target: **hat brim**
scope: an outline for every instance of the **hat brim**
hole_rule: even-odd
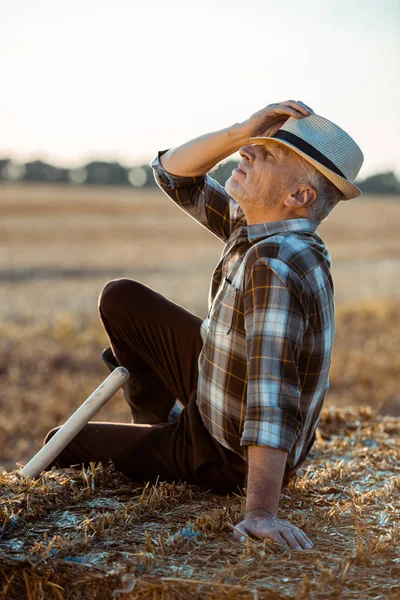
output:
[[[250,142],[257,145],[263,145],[266,140],[271,140],[276,143],[289,147],[299,155],[309,162],[318,170],[330,181],[344,194],[344,198],[341,200],[348,200],[356,198],[362,194],[362,190],[350,182],[333,171],[329,169],[305,153],[300,150],[295,146],[285,140],[281,140],[277,138],[265,136],[267,137],[257,136],[259,137],[251,137]]]

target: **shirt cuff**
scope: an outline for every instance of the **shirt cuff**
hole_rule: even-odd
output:
[[[150,164],[154,171],[154,175],[157,181],[165,188],[170,190],[202,184],[206,175],[202,175],[193,177],[175,175],[168,173],[162,165],[159,158],[170,149],[161,150]]]
[[[295,430],[290,427],[284,426],[268,422],[253,421],[245,420],[243,432],[240,444],[242,446],[267,446],[282,450],[286,452],[291,453],[295,445],[298,435]]]

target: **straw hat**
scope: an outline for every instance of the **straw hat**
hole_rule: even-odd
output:
[[[337,187],[343,192],[344,196],[343,200],[349,200],[357,197],[363,192],[353,183],[359,172],[364,160],[362,151],[352,138],[338,126],[325,118],[316,114],[312,114],[301,118],[289,117],[282,127],[272,136],[259,136],[250,138],[250,142],[257,144],[264,144],[267,139],[273,140],[290,148],[309,162]]]

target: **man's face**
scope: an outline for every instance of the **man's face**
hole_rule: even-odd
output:
[[[268,139],[264,145],[251,145],[242,147],[239,151],[242,158],[238,166],[239,171],[235,170],[226,182],[225,187],[230,196],[234,198],[245,211],[247,207],[254,209],[261,209],[276,208],[287,197],[295,180],[296,170],[298,166],[298,157],[294,152]]]

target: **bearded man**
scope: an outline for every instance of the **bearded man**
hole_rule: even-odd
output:
[[[61,467],[111,459],[116,468],[135,480],[187,481],[225,494],[246,486],[245,518],[236,527],[236,537],[273,538],[284,546],[302,550],[314,545],[302,530],[277,516],[280,493],[305,460],[315,440],[317,424],[328,388],[335,324],[334,293],[329,252],[316,229],[338,203],[355,198],[362,192],[353,184],[364,160],[361,150],[347,133],[300,101],[290,100],[267,106],[244,121],[200,137],[173,149],[160,151],[151,164],[159,187],[184,211],[224,242],[223,254],[211,278],[207,317],[205,321],[141,283],[127,279],[112,280],[103,288],[99,300],[99,313],[111,344],[102,357],[111,370],[122,364],[131,374],[123,392],[132,411],[132,424],[89,422],[53,463]],[[239,150],[241,161],[223,188],[208,174],[218,163]],[[49,431],[46,441],[58,430]]]

